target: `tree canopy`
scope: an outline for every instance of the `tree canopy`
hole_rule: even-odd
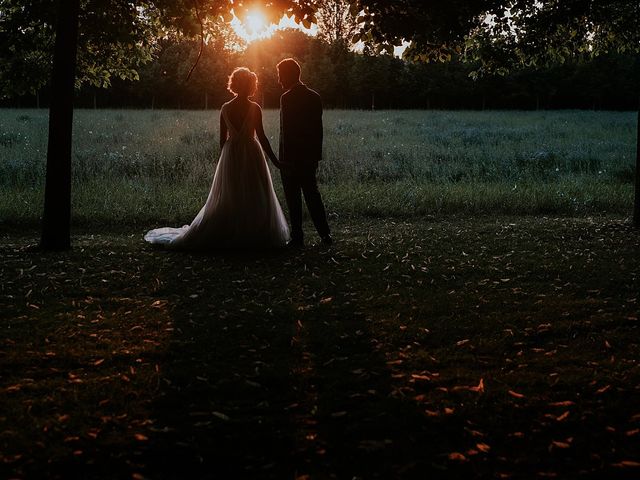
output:
[[[481,73],[501,73],[515,66],[536,67],[564,63],[570,59],[593,57],[611,53],[640,53],[640,3],[626,0],[546,0],[534,2],[515,0],[509,8],[501,7],[490,10],[485,17],[484,23],[476,27],[466,39],[467,51],[472,59],[482,63]]]
[[[212,39],[221,36],[232,16],[232,10],[241,18],[249,12],[252,5],[223,0],[143,0],[139,1],[121,0],[81,0],[80,6],[76,85],[88,84],[105,87],[110,85],[112,78],[137,80],[140,66],[150,60],[160,41],[177,33],[188,38],[200,36]],[[56,3],[48,0],[0,0],[0,58],[4,62],[0,73],[0,95],[15,96],[35,91],[47,83],[51,71],[55,38]],[[286,13],[292,15],[300,22],[309,25],[314,21],[315,3],[310,1],[276,0],[261,6],[264,14],[272,21]]]
[[[640,51],[640,3],[626,0],[467,0],[276,0],[268,2],[233,2],[229,0],[81,0],[76,85],[110,86],[112,78],[138,80],[141,66],[150,60],[162,41],[176,34],[189,38],[202,37],[207,42],[226,37],[232,13],[243,19],[257,4],[268,20],[275,21],[287,13],[306,26],[317,22],[322,30],[321,37],[331,40],[363,42],[375,51],[389,51],[404,40],[410,42],[404,58],[415,61],[445,61],[462,56],[477,65],[476,74],[504,73],[515,67],[531,67],[561,63],[573,58]],[[51,69],[55,18],[55,3],[47,0],[0,0],[0,56],[4,64],[0,74],[0,95],[15,96],[35,91],[47,83]]]
[[[82,0],[80,10],[76,84],[88,83],[98,86],[108,86],[113,76],[124,79],[137,79],[137,68],[150,59],[154,40],[161,32],[162,9],[149,2],[138,2],[139,4],[121,0],[107,2],[102,0]],[[47,83],[51,72],[55,35],[56,3],[45,0],[3,0],[0,4],[0,54],[5,66],[0,72],[0,92],[6,95],[17,95],[32,91]]]
[[[610,53],[640,52],[640,3],[625,0],[472,0],[362,0],[351,3],[353,8],[361,9],[359,19],[362,29],[353,39],[377,44],[379,49],[388,49],[404,40],[411,42],[405,54],[409,59],[425,61],[448,60],[456,53],[465,52],[471,60],[483,62],[481,73],[502,73],[515,65],[535,66],[563,62],[572,57]]]

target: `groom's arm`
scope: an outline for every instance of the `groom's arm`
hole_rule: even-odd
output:
[[[292,90],[282,95],[280,105],[280,116],[281,120],[280,127],[280,153],[279,158],[281,165],[291,167],[297,162],[297,158],[299,154],[300,146],[298,145],[300,137],[300,126],[304,119],[299,118],[297,114],[297,103],[299,99],[293,95]]]
[[[318,146],[317,144],[318,152],[318,161],[322,159],[323,137],[323,123],[322,119],[323,113],[322,99],[318,94],[318,98],[317,109],[318,109],[316,118],[317,126],[316,124],[317,134],[317,138]]]

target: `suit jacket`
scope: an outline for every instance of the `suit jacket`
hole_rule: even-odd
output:
[[[319,94],[301,83],[294,86],[280,97],[280,127],[279,160],[292,165],[295,171],[304,171],[316,168],[322,157],[323,128],[322,123],[322,103]]]

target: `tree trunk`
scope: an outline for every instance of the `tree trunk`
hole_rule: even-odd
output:
[[[50,103],[48,143],[44,209],[42,227],[41,247],[46,250],[58,250],[70,248],[71,190],[71,165],[73,104],[78,28],[79,0],[58,0],[56,36],[51,84],[51,99]]]
[[[635,181],[635,198],[634,203],[633,224],[636,228],[640,228],[640,108],[638,112],[637,137],[636,158]]]

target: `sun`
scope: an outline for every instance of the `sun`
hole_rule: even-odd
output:
[[[237,35],[247,42],[249,43],[256,40],[270,37],[273,33],[274,29],[274,25],[268,23],[266,16],[260,11],[255,9],[248,12],[243,19],[238,18],[234,13],[231,25]]]
[[[243,19],[238,18],[234,12],[230,25],[238,36],[248,43],[269,38],[278,30],[287,29],[298,29],[310,35],[316,35],[317,31],[317,27],[314,23],[310,28],[306,28],[299,24],[291,17],[285,15],[276,23],[272,23],[268,20],[266,15],[258,9],[253,9],[246,14]]]
[[[262,31],[267,29],[267,21],[265,17],[260,11],[254,11],[247,15],[245,22],[244,22],[248,28],[252,33],[258,33]]]

